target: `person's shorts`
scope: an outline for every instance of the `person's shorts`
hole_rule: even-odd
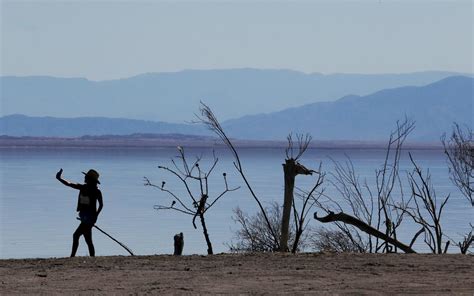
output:
[[[96,220],[96,216],[94,213],[86,212],[79,212],[79,217],[82,223],[86,224],[91,225],[91,226],[95,224]]]

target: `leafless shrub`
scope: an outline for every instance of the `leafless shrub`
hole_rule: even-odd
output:
[[[354,242],[344,231],[337,229],[329,229],[324,227],[320,227],[311,233],[309,243],[313,249],[313,250],[323,252],[351,252],[358,253],[366,251],[358,244],[354,244]]]
[[[474,237],[473,230],[474,232],[474,227],[471,223],[471,231],[467,234],[464,236],[462,241],[458,242],[458,247],[460,248],[461,254],[467,254],[471,248],[471,247],[474,243]],[[473,253],[471,252],[470,252],[471,254]]]
[[[451,175],[450,178],[454,184],[458,187],[461,192],[470,202],[472,207],[474,204],[474,140],[473,131],[468,127],[462,128],[455,122],[451,135],[448,139],[445,134],[440,138],[444,147],[444,151],[448,158],[449,170]]]
[[[260,211],[253,215],[249,215],[239,208],[234,209],[234,215],[232,218],[239,227],[234,236],[234,242],[232,242],[228,245],[231,252],[273,252],[279,250],[279,244],[275,244],[273,237],[273,233],[279,235],[280,231],[282,212],[282,208],[275,202],[273,202],[265,209],[274,233],[270,232],[265,222],[265,219]],[[289,243],[293,245],[295,238],[295,231],[294,224],[291,225],[289,233]],[[307,237],[304,235],[300,237],[300,241],[298,251],[305,247],[306,239]]]

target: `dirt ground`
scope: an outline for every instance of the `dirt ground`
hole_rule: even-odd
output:
[[[0,295],[25,294],[45,295],[64,294],[100,295],[107,294],[268,294],[362,294],[370,295],[383,294],[438,294],[474,295],[474,256],[465,255],[379,254],[328,254],[314,253],[293,255],[289,254],[222,254],[210,256],[186,256],[178,257],[165,255],[126,257],[119,256],[107,257],[88,257],[41,259],[0,260]]]

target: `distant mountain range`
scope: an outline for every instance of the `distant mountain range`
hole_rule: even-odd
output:
[[[410,138],[420,141],[438,141],[442,133],[451,131],[453,121],[473,128],[474,112],[474,78],[459,76],[455,76],[421,87],[405,87],[383,90],[367,96],[346,96],[334,102],[308,104],[300,107],[288,109],[275,113],[247,116],[234,120],[227,121],[222,125],[232,136],[250,139],[281,139],[290,132],[309,133],[315,138],[324,140],[335,139],[342,140],[346,139],[367,141],[385,139],[394,128],[397,120],[402,120],[405,116],[416,121],[416,128]]]
[[[366,95],[384,89],[410,85],[415,86],[425,85],[456,74],[449,72],[425,72],[405,74],[379,74],[375,75],[355,74],[339,74],[325,75],[316,73],[310,74],[287,70],[228,69],[230,70],[190,70],[173,73],[159,73],[145,74],[125,79],[105,81],[91,81],[81,78],[58,78],[41,76],[23,77],[0,77],[1,95],[0,115],[23,114],[31,116],[78,117],[106,117],[161,121],[180,123],[193,118],[201,100],[213,107],[219,117],[223,120],[235,118],[250,114],[274,112],[311,103],[326,101],[333,101],[347,95]]]
[[[474,111],[473,107],[474,95],[474,78],[461,76],[453,76],[425,86],[411,86],[382,90],[366,96],[346,96],[333,102],[318,102],[271,113],[246,116],[221,122],[229,136],[236,138],[266,140],[283,140],[289,132],[311,133],[316,140],[339,140],[378,141],[387,139],[390,131],[395,125],[396,121],[402,119],[406,116],[416,121],[416,129],[410,139],[420,141],[438,141],[442,133],[450,131],[453,121],[473,127]],[[77,118],[29,117],[22,115],[0,117],[0,135],[21,136],[59,136],[57,137],[92,135],[121,135],[137,133],[177,133],[193,135],[212,135],[204,127],[194,124],[176,124],[138,120],[89,117]],[[213,110],[218,110],[215,106],[210,105]]]
[[[161,134],[172,134],[203,135],[211,135],[203,126],[191,124],[177,124],[139,120],[114,118],[92,117],[68,118],[42,117],[31,117],[23,115],[8,115],[0,118],[0,135],[17,136],[31,136],[36,137],[40,136],[53,137],[79,137],[87,135],[91,136],[110,135],[128,135],[138,133]]]

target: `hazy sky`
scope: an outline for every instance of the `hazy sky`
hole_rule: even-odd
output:
[[[336,73],[394,73],[433,70],[473,72],[473,31],[474,21],[473,1],[436,1],[424,0],[390,1],[386,0],[348,1],[186,1],[11,1],[1,0],[1,75],[48,75],[64,77],[83,77],[99,80],[127,77],[146,72],[164,72],[192,69],[239,68],[243,67],[264,68],[284,68],[308,72]]]

